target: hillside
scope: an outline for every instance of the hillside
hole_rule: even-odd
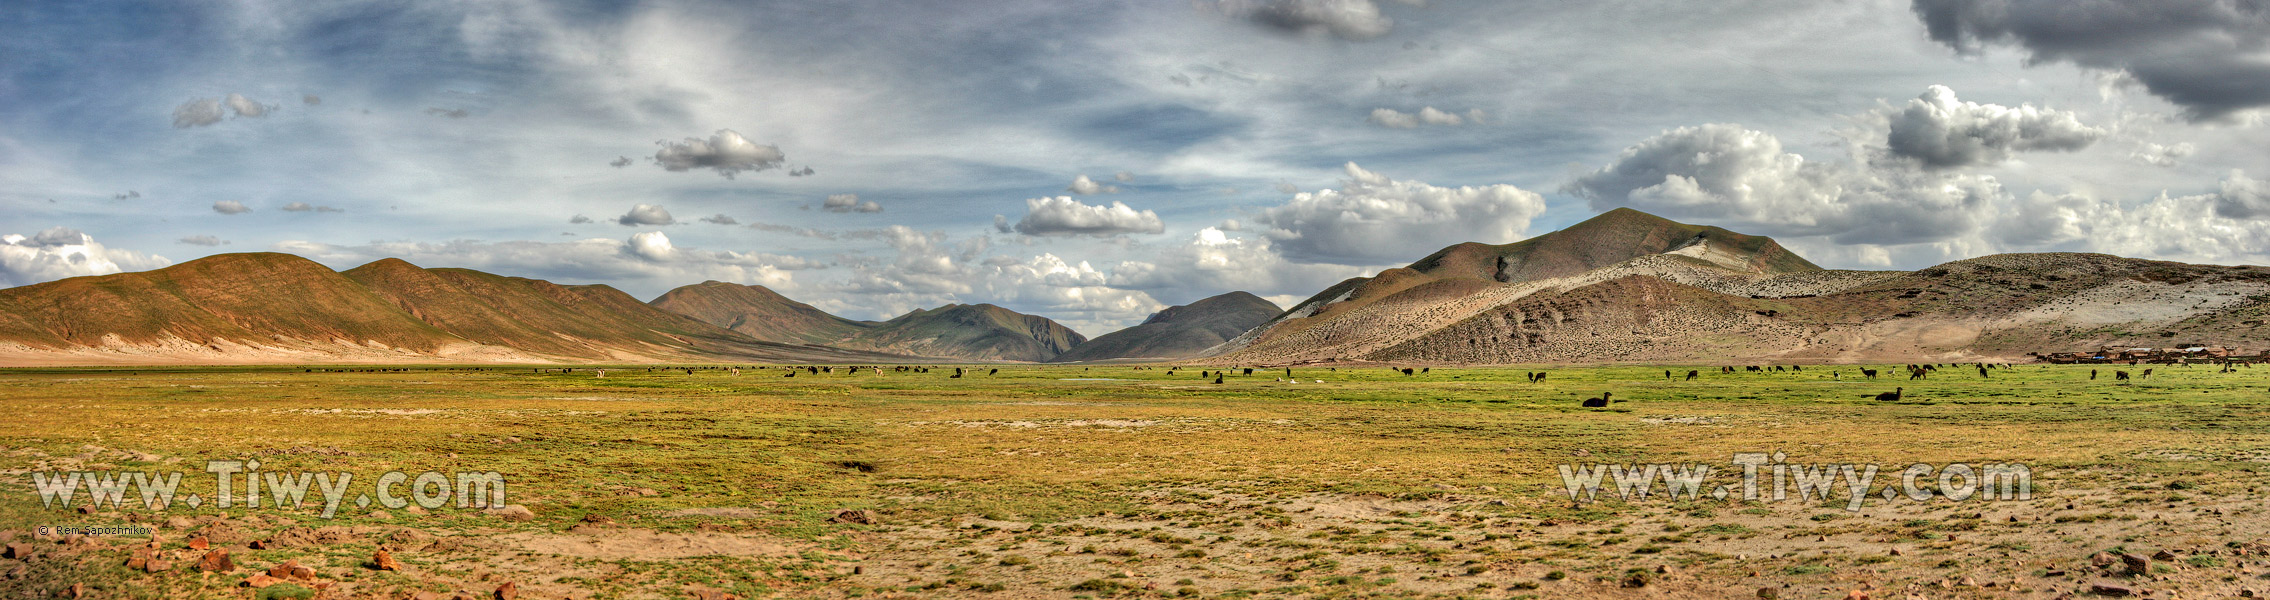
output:
[[[803,344],[827,344],[850,337],[870,327],[872,323],[838,317],[806,304],[789,299],[763,286],[707,281],[674,289],[650,302],[652,306],[767,341]]]
[[[2026,353],[2089,350],[2102,346],[2215,345],[2261,350],[2270,343],[2270,331],[2262,328],[2270,303],[2270,268],[2184,264],[2088,254],[2005,254],[1958,261],[1912,272],[1822,271],[1766,239],[1693,226],[1631,226],[1651,221],[1613,213],[1537,239],[1525,257],[1498,254],[1506,268],[1483,270],[1476,266],[1507,247],[1459,244],[1402,269],[1340,283],[1297,306],[1275,322],[1208,351],[1213,360],[1252,363],[1365,360],[1474,364],[1541,362],[1665,361],[1692,362],[2024,359]],[[1665,249],[1572,274],[1569,266],[1525,270],[1520,264],[1583,265],[1624,254],[1580,237],[1607,237],[1637,244],[1636,250]],[[1660,233],[1632,236],[1638,230],[1696,232],[1698,242],[1663,244]],[[1621,224],[1605,228],[1594,226],[1613,215]]]
[[[954,304],[935,309],[917,310],[872,326],[834,344],[843,348],[911,355],[969,360],[1046,361],[1086,341],[1086,337],[1043,317],[1022,314],[989,304]]]
[[[651,307],[607,286],[568,286],[459,269],[425,269],[391,258],[341,273],[294,255],[271,253],[219,254],[153,271],[75,278],[0,290],[0,364],[421,362],[426,361],[690,361],[877,362],[907,357],[765,342]]]
[[[1282,312],[1280,307],[1250,293],[1239,291],[1207,298],[1188,305],[1170,307],[1153,315],[1141,324],[1091,339],[1054,358],[1052,362],[1090,361],[1120,359],[1167,359],[1194,356],[1267,322]]]

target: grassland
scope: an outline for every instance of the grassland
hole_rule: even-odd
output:
[[[2046,597],[2110,584],[2167,597],[2223,597],[2270,588],[2270,524],[2260,492],[2270,465],[2270,368],[2158,367],[2152,378],[2118,383],[2085,367],[1946,368],[1926,380],[1863,381],[1856,366],[1727,375],[1699,366],[1443,369],[1408,376],[1383,367],[1315,367],[1230,374],[1220,385],[1194,368],[984,366],[957,380],[951,370],[783,375],[781,368],[671,370],[418,367],[392,372],[311,372],[298,368],[10,370],[0,386],[0,543],[23,544],[29,559],[0,559],[0,588],[45,596],[77,584],[115,598],[254,597],[238,583],[286,559],[312,567],[326,597],[483,596],[509,581],[527,598],[747,597],[1750,597],[1766,589],[1781,597]],[[1729,470],[1733,453],[1780,451],[1793,463],[1875,463],[1892,473],[1912,463],[2025,463],[2033,469],[2032,501],[1888,502],[1846,512],[1844,499],[1778,502],[1656,498],[1572,504],[1555,469],[1572,463],[1705,463]],[[205,460],[259,458],[262,472],[352,472],[363,483],[389,471],[498,471],[533,521],[451,507],[424,513],[347,505],[330,520],[317,507],[43,509],[28,473],[82,470],[184,472],[183,495],[214,493]],[[153,527],[167,570],[127,568],[149,536],[37,537],[38,525],[132,523]],[[198,572],[192,538],[233,551],[237,572]],[[2140,571],[2090,562],[2103,552],[2165,555]],[[368,568],[380,547],[404,563],[394,572]],[[1579,409],[1578,400],[1614,391],[1609,409]],[[1904,386],[1898,403],[1866,398]]]

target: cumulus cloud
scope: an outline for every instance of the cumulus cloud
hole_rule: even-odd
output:
[[[659,225],[670,225],[676,222],[670,213],[662,207],[654,205],[638,204],[631,208],[628,212],[617,219],[618,224],[628,226]]]
[[[220,122],[226,115],[219,100],[212,99],[195,99],[181,105],[173,113],[173,125],[177,128],[185,128],[207,126]]]
[[[1163,223],[1156,213],[1148,210],[1138,211],[1120,202],[1114,201],[1107,206],[1084,204],[1068,196],[1027,199],[1028,213],[1014,225],[1013,230],[1024,235],[1041,236],[1089,235],[1100,236],[1143,233],[1152,234],[1164,233]],[[997,228],[1006,221],[1005,216],[996,219]]]
[[[1485,113],[1478,109],[1471,109],[1463,114],[1443,111],[1428,105],[1415,113],[1406,113],[1388,108],[1375,108],[1367,119],[1372,123],[1389,128],[1415,128],[1422,125],[1457,126],[1468,124],[1479,124],[1484,121]]]
[[[0,235],[0,287],[20,286],[78,276],[111,274],[126,271],[138,271],[163,267],[172,263],[163,257],[124,250],[107,248],[82,232],[64,227],[54,227],[29,236],[18,234]]]
[[[1378,5],[1372,0],[1218,0],[1215,6],[1224,14],[1287,33],[1307,35],[1330,35],[1349,40],[1367,40],[1384,35],[1392,29],[1394,20],[1382,14]]]
[[[1995,251],[2082,251],[2206,263],[2260,263],[2270,261],[2270,218],[2270,203],[2264,203],[2258,187],[2253,188],[2252,206],[2233,208],[2233,192],[2245,192],[2248,185],[2260,185],[2235,172],[2219,193],[2179,196],[2162,193],[2150,200],[2129,205],[2079,194],[2052,194],[2040,191],[2005,205],[1996,224],[1987,231]]]
[[[712,216],[699,219],[700,222],[722,225],[735,225],[739,224],[737,220],[730,216],[721,213]]]
[[[2196,152],[2196,147],[2192,144],[2187,142],[2168,145],[2146,142],[2129,155],[2134,159],[2145,164],[2162,167],[2175,167],[2184,159]]]
[[[1117,186],[1098,183],[1085,174],[1081,174],[1076,176],[1066,191],[1082,195],[1105,194],[1112,194],[1120,191]]]
[[[1751,233],[1833,236],[1840,243],[1902,244],[1945,240],[1975,231],[1990,203],[2008,196],[1993,177],[1898,169],[1873,169],[1851,162],[1813,161],[1784,151],[1776,136],[1734,125],[1714,124],[1673,129],[1625,150],[1616,162],[1572,181],[1563,191],[1588,200],[1595,211],[1627,206],[1675,219],[1719,224]]]
[[[2027,103],[2015,108],[1961,101],[1952,89],[1934,84],[1899,111],[1888,116],[1887,148],[1893,156],[1916,160],[1926,167],[1936,169],[1999,164],[2016,151],[2073,151],[2085,148],[2107,135],[2104,129],[2084,125],[2074,113],[2037,108]]]
[[[252,209],[237,201],[217,201],[212,205],[212,209],[218,213],[230,215],[240,214],[252,211]]]
[[[1344,279],[1370,274],[1367,269],[1355,266],[1291,262],[1286,260],[1267,237],[1244,239],[1230,236],[1223,228],[1211,227],[1199,231],[1179,245],[1169,246],[1148,259],[1119,262],[1111,268],[1111,286],[1142,290],[1168,303],[1185,303],[1231,290],[1244,290],[1264,295],[1287,294],[1305,297]]]
[[[1086,261],[1070,261],[1049,253],[1027,258],[986,254],[990,247],[983,236],[955,241],[942,232],[926,232],[898,225],[875,231],[873,236],[891,247],[896,255],[887,261],[853,265],[854,275],[837,291],[857,300],[835,299],[817,302],[822,306],[838,306],[885,317],[949,302],[991,302],[1024,312],[1044,312],[1061,323],[1092,334],[1131,324],[1164,307],[1145,292],[1115,287],[1107,274]]]
[[[202,246],[218,246],[229,243],[229,242],[210,235],[196,235],[180,238],[178,242],[184,244]]]
[[[1464,241],[1506,243],[1522,239],[1532,219],[1547,208],[1541,195],[1510,185],[1440,187],[1417,181],[1397,180],[1366,170],[1351,162],[1342,167],[1347,177],[1340,188],[1297,194],[1284,204],[1264,209],[1253,219],[1289,259],[1299,262],[1374,265],[1409,262],[1447,244]]]
[[[2234,219],[2261,219],[2270,218],[2270,188],[2261,181],[2248,178],[2243,171],[2235,170],[2222,182],[2220,194],[2216,195],[2215,211],[2218,216]]]
[[[446,109],[438,107],[428,107],[424,112],[429,115],[446,118],[457,119],[461,119],[470,115],[469,110],[460,108],[456,109]]]
[[[303,202],[291,202],[281,207],[281,210],[289,212],[312,212],[329,213],[344,212],[346,210],[329,206],[323,206],[313,205]]]
[[[821,207],[828,212],[843,213],[880,213],[882,209],[879,204],[873,201],[860,201],[856,194],[835,194],[827,197]]]
[[[689,137],[676,142],[666,140],[657,142],[662,148],[654,155],[654,161],[668,171],[686,171],[696,169],[711,169],[729,179],[744,171],[754,172],[780,167],[786,158],[776,146],[755,144],[731,129],[721,129],[707,139]]]
[[[2030,63],[2064,62],[2088,68],[2117,72],[2154,94],[2184,108],[2193,119],[2217,118],[2248,109],[2270,106],[2270,11],[2254,0],[2155,0],[2144,2],[2029,0],[1914,0],[1912,8],[1925,24],[1930,38],[1964,53],[1977,53],[1987,46],[2015,46],[2030,52]]]

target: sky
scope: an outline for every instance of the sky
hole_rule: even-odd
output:
[[[759,284],[848,318],[881,319],[940,304],[985,302],[1049,317],[1092,337],[1129,325],[1164,307],[1242,289],[1287,306],[1340,280],[1403,265],[1454,242],[1517,242],[1619,207],[1769,236],[1829,269],[1908,269],[2001,252],[2080,251],[2213,264],[2270,264],[2270,0],[1765,0],[1718,2],[1591,0],[1304,0],[844,2],[14,2],[0,28],[0,287],[165,266],[224,252],[286,251],[341,270],[383,258],[620,289],[643,300],[704,279]]]

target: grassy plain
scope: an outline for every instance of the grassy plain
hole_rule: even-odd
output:
[[[1444,368],[1409,376],[1382,366],[1306,367],[1231,373],[1218,385],[1198,368],[986,365],[964,375],[865,370],[784,377],[782,368],[672,370],[508,367],[414,367],[392,372],[312,372],[299,368],[60,369],[6,371],[0,385],[0,543],[22,544],[28,559],[0,559],[0,588],[46,597],[76,584],[119,598],[256,597],[239,582],[286,559],[311,567],[324,597],[490,596],[505,581],[536,598],[759,597],[1749,597],[1769,589],[1779,597],[2046,597],[2110,584],[2170,597],[2225,597],[2270,587],[2270,516],[2260,492],[2270,468],[2270,369],[2158,366],[2152,378],[2114,383],[2111,367],[1946,368],[1924,380],[1863,380],[1855,365],[1727,375],[1697,366]],[[387,471],[498,471],[535,519],[521,522],[471,509],[403,510],[348,505],[324,520],[319,507],[43,509],[29,473],[70,471],[183,472],[182,494],[213,495],[207,459],[260,459],[260,472],[352,472],[351,498]],[[1733,453],[1785,452],[1790,463],[1883,464],[1864,508],[1847,512],[1841,482],[1834,501],[1645,498],[1572,504],[1556,471],[1564,463],[1704,463],[1720,469],[1712,484],[1732,484]],[[1875,495],[1909,463],[2026,463],[2036,488],[2032,501],[1894,502]],[[38,537],[37,525],[134,523],[154,528],[163,571],[125,566],[149,536]],[[238,571],[204,574],[187,542],[231,549]],[[2166,555],[2141,570],[2090,563],[2101,552]],[[380,547],[403,561],[399,571],[368,568]],[[1578,400],[1614,391],[1609,409],[1580,409]],[[1897,386],[1907,392],[1897,403],[1868,399]]]

